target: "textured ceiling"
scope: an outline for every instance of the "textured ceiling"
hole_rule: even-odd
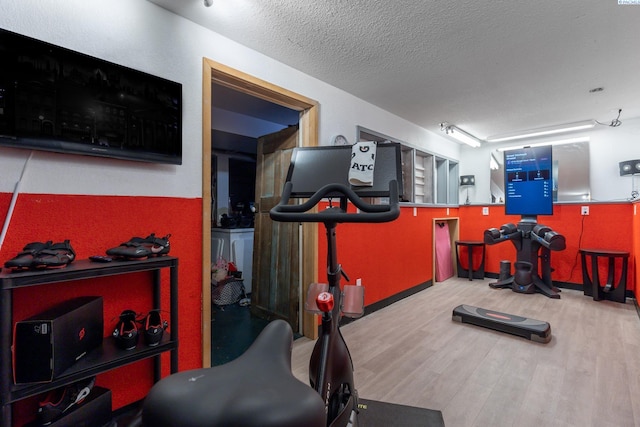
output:
[[[149,0],[213,31],[339,88],[423,127],[438,132],[440,122],[448,121],[481,138],[497,134],[588,119],[610,122],[622,107],[621,120],[640,117],[640,5],[618,5],[616,0],[535,0],[529,1],[475,0],[396,0],[387,2],[378,0],[215,0],[212,7],[206,8],[201,0]],[[604,91],[589,93],[595,87],[603,87]]]

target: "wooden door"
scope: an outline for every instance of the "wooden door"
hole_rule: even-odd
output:
[[[295,332],[299,330],[299,223],[275,222],[270,219],[269,212],[280,200],[293,149],[298,144],[298,124],[278,132],[258,138],[256,185],[256,205],[254,248],[254,262],[252,288],[252,312],[259,317],[270,319],[280,318],[289,322]]]

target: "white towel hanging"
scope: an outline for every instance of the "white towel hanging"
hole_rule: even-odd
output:
[[[349,175],[349,184],[356,186],[373,186],[374,171],[377,143],[374,141],[365,141],[355,143],[352,148],[351,161]]]

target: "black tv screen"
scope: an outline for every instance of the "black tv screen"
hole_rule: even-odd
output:
[[[505,212],[509,215],[536,216],[553,214],[553,200],[552,149],[551,145],[528,147],[504,151],[505,179]]]
[[[352,186],[349,182],[349,173],[351,162],[352,146],[335,146],[301,147],[294,149],[288,173],[287,180],[292,182],[291,196],[301,198],[311,197],[314,193],[325,185],[336,183],[344,185],[351,189],[361,197],[389,197],[389,181],[396,180],[399,192],[402,192],[401,148],[399,143],[378,143],[372,186]],[[341,193],[337,192],[326,196],[341,197]]]
[[[141,161],[174,164],[182,164],[182,85],[165,79],[8,31],[0,28],[0,146],[99,156]]]

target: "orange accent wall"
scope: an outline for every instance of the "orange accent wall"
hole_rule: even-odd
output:
[[[433,279],[433,218],[457,217],[457,208],[450,208],[448,216],[445,208],[416,208],[417,216],[413,216],[413,207],[402,207],[400,217],[393,222],[378,224],[339,224],[337,228],[337,249],[338,261],[351,280],[350,284],[355,284],[356,278],[362,278],[362,283],[365,288],[365,305],[370,305],[410,288]],[[326,282],[326,261],[327,247],[324,227],[319,225],[319,282]]]
[[[33,241],[70,239],[79,259],[100,253],[134,236],[145,236],[153,232],[159,235],[171,233],[171,255],[179,258],[179,283],[180,327],[179,362],[180,370],[200,368],[202,355],[201,294],[201,221],[202,199],[23,194],[19,197],[0,257],[2,262],[15,256],[25,244]],[[433,218],[458,217],[459,239],[464,240],[482,240],[485,229],[509,222],[518,223],[519,217],[505,216],[503,206],[489,206],[489,216],[482,215],[482,206],[464,206],[454,208],[416,207],[403,206],[398,221],[382,224],[340,224],[337,229],[339,261],[355,285],[355,279],[362,278],[365,288],[365,304],[370,305],[420,284],[433,280]],[[628,287],[639,297],[635,285],[640,279],[640,272],[635,267],[635,254],[640,254],[640,218],[634,214],[636,204],[616,204],[590,204],[590,216],[580,216],[580,205],[556,205],[554,215],[537,219],[566,237],[567,250],[552,253],[553,280],[581,285],[582,277],[578,248],[587,247],[631,251]],[[15,292],[14,321],[27,317],[68,298],[81,295],[104,295],[105,340],[109,338],[120,312],[125,309],[144,311],[151,309],[150,272],[22,289]],[[97,384],[112,389],[114,410],[144,397],[152,383],[151,361],[142,361],[98,376]],[[500,259],[515,260],[515,249],[510,242],[487,247],[486,272],[498,274]],[[29,399],[14,405],[15,422],[25,422],[32,418],[37,400]],[[319,227],[319,280],[324,281],[327,248],[323,227]],[[0,193],[0,218],[4,219],[11,199],[10,193]],[[163,272],[163,291],[167,292],[168,272]],[[168,355],[163,355],[163,368],[167,373]],[[163,302],[168,304],[168,294],[163,296]]]
[[[198,368],[202,366],[201,287],[202,280],[201,267],[202,250],[201,225],[202,199],[146,197],[90,196],[65,195],[21,194],[17,201],[9,229],[0,253],[1,264],[14,257],[28,242],[52,240],[58,242],[69,238],[79,260],[95,254],[104,254],[106,249],[116,246],[134,236],[145,237],[151,233],[162,236],[170,233],[171,255],[179,258],[179,370]],[[69,298],[84,295],[102,295],[104,300],[105,339],[111,339],[110,335],[117,322],[119,313],[127,308],[146,313],[151,307],[151,272],[25,288],[14,291],[14,321],[26,318]],[[114,410],[144,397],[153,382],[152,364],[149,359],[99,375],[96,384],[112,389]],[[35,413],[38,399],[28,399],[14,404],[14,419],[16,423],[28,421]],[[163,309],[168,310],[169,300],[168,289],[169,271],[162,272]],[[0,218],[4,221],[12,195],[3,192],[0,196]],[[163,354],[163,370],[168,373],[169,359],[168,354]]]
[[[640,216],[637,211],[640,210],[640,203],[637,201],[632,204],[632,225],[631,230],[633,238],[632,241],[632,251],[630,263],[637,267],[637,260],[640,253]],[[630,277],[636,285],[634,288],[634,293],[637,304],[640,299],[640,286],[636,286],[640,281],[640,268],[635,268],[633,276]]]
[[[489,206],[489,215],[482,215],[482,206],[475,205],[449,209],[433,207],[416,207],[417,216],[413,216],[413,207],[402,207],[400,218],[394,222],[382,224],[342,224],[337,227],[338,259],[354,285],[356,278],[362,278],[365,288],[365,305],[370,305],[434,278],[432,260],[433,218],[458,217],[459,240],[483,240],[485,230],[492,227],[498,228],[505,223],[517,223],[521,217],[504,215],[504,206]],[[627,289],[636,292],[635,284],[640,278],[640,272],[636,271],[634,254],[640,253],[640,219],[633,214],[633,205],[629,203],[613,203],[609,204],[590,204],[590,216],[580,215],[580,205],[570,204],[555,204],[553,216],[539,216],[538,222],[565,236],[567,246],[564,251],[551,252],[552,277],[554,281],[582,285],[582,268],[578,251],[579,247],[622,250],[631,252],[627,283]],[[485,272],[498,275],[500,260],[516,261],[515,247],[509,241],[499,244],[486,246]],[[323,227],[319,227],[319,281],[325,281],[326,243]],[[606,265],[601,264],[600,277],[606,277]]]
[[[565,237],[566,241],[566,249],[562,251],[551,251],[552,278],[555,281],[582,285],[582,269],[578,248],[598,248],[633,252],[633,206],[627,202],[617,204],[590,204],[590,215],[584,216],[580,213],[581,205],[573,204],[555,204],[553,216],[538,216],[538,224],[544,224]],[[482,216],[482,206],[460,206],[460,239],[483,240],[484,230],[492,227],[497,228],[506,223],[517,223],[521,217],[504,215],[504,208],[500,206],[490,206],[490,215]],[[515,260],[516,253],[513,245],[509,241],[495,245],[488,245],[485,266],[486,272],[498,273],[500,260]],[[635,263],[630,255],[627,285],[627,289],[634,290]],[[601,265],[600,277],[606,277],[605,264]]]

